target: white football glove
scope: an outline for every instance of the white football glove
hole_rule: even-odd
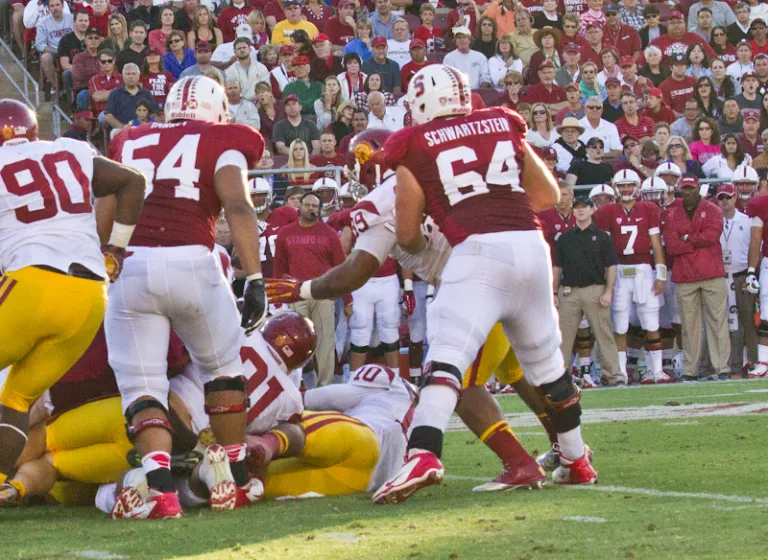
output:
[[[759,294],[760,289],[760,285],[755,273],[754,269],[750,268],[746,277],[745,286],[748,293],[755,295]]]

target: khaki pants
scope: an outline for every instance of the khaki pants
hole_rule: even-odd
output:
[[[600,360],[603,377],[610,383],[618,381],[627,381],[620,372],[617,348],[613,333],[610,307],[603,307],[600,303],[599,299],[606,289],[600,284],[582,288],[573,287],[568,295],[564,295],[562,286],[558,292],[559,302],[559,322],[562,335],[562,344],[561,349],[567,369],[571,362],[573,344],[583,315],[586,316],[600,350]]]
[[[335,333],[334,320],[334,310],[335,304],[334,300],[321,300],[317,301],[301,301],[292,305],[293,310],[312,321],[316,330],[317,346],[315,357],[315,362],[317,366],[318,386],[323,386],[331,384],[333,380],[335,362],[334,353],[334,337]]]
[[[749,363],[753,364],[757,362],[757,354],[758,336],[753,317],[755,296],[746,292],[745,288],[746,274],[742,275],[734,276],[734,285],[739,321],[739,333],[741,336],[737,357],[739,366],[735,371],[740,371],[742,362],[742,355],[741,348],[746,345],[747,351],[747,356]]]
[[[684,355],[683,372],[685,376],[698,377],[702,346],[702,309],[704,324],[706,330],[709,356],[715,373],[729,373],[730,339],[727,320],[727,287],[725,278],[715,278],[706,280],[676,284],[678,304],[681,318],[683,351]]]

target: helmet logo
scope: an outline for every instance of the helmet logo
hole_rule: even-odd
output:
[[[190,110],[194,110],[198,108],[198,103],[196,99],[189,99],[186,104],[186,108]]]
[[[289,358],[293,356],[293,352],[290,347],[286,344],[281,347],[281,349],[285,355]]]
[[[28,131],[26,127],[20,126],[13,127],[9,125],[5,125],[2,130],[2,136],[3,140],[9,140],[17,136],[22,136],[26,135]]]
[[[359,161],[361,165],[366,163],[371,156],[373,152],[372,148],[369,144],[365,143],[361,143],[356,146],[354,150],[354,155],[358,162]]]

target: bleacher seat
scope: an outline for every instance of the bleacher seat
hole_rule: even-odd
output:
[[[433,24],[437,27],[446,31],[448,26],[448,13],[446,12],[443,13],[437,12]]]
[[[412,34],[421,24],[421,21],[419,17],[413,14],[405,14],[404,18],[408,23]]]

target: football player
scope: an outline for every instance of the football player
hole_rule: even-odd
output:
[[[734,172],[731,181],[737,191],[738,197],[738,209],[742,211],[746,211],[749,201],[758,194],[759,177],[757,171],[749,165],[739,165]]]
[[[410,82],[407,96],[414,126],[397,131],[385,145],[387,163],[396,168],[397,182],[395,212],[397,242],[401,250],[416,256],[428,246],[421,230],[425,214],[433,219],[452,248],[442,271],[440,289],[428,311],[429,341],[425,379],[409,440],[407,461],[399,473],[374,493],[373,500],[378,504],[403,502],[420,489],[440,481],[445,473],[440,458],[445,430],[460,395],[464,372],[471,365],[494,325],[500,322],[529,382],[544,393],[558,437],[562,462],[552,477],[557,483],[593,483],[598,478],[587,457],[580,429],[579,390],[564,367],[557,316],[551,292],[552,273],[549,250],[534,212],[556,205],[559,195],[555,178],[524,140],[526,125],[517,112],[498,107],[473,112],[468,76],[451,67],[437,64],[422,68]]]
[[[118,280],[125,253],[142,209],[146,181],[139,172],[101,157],[86,143],[62,137],[52,142],[38,140],[38,122],[34,112],[16,100],[0,99],[0,275],[0,370],[12,366],[0,394],[0,486],[6,484],[27,441],[28,413],[31,405],[73,365],[89,346],[102,323],[107,303],[105,279]],[[110,195],[116,202],[111,225],[112,233],[100,252],[91,196],[101,199]]]
[[[619,194],[620,202],[604,206],[595,214],[595,225],[610,233],[619,257],[619,272],[614,290],[612,309],[612,320],[617,343],[622,374],[627,376],[627,333],[629,329],[631,305],[635,303],[640,324],[645,331],[645,347],[649,353],[650,361],[643,382],[664,383],[672,381],[662,368],[662,349],[659,331],[659,310],[667,274],[660,234],[661,215],[658,205],[638,199],[641,181],[637,173],[631,170],[621,170],[613,177],[613,186]],[[655,265],[655,279],[652,265]]]
[[[616,198],[616,193],[612,186],[605,184],[601,184],[592,188],[589,194],[589,197],[595,205],[596,209],[600,209],[603,205],[614,203]]]
[[[116,374],[130,435],[140,454],[151,492],[147,502],[151,507],[150,518],[174,518],[183,515],[170,473],[171,428],[167,418],[168,386],[164,349],[172,326],[184,343],[205,385],[206,405],[219,446],[206,452],[203,464],[217,473],[210,495],[211,507],[216,510],[231,509],[237,506],[237,489],[250,483],[245,463],[246,389],[239,353],[240,319],[234,297],[223,276],[218,260],[212,253],[215,222],[223,207],[238,258],[246,274],[242,326],[249,331],[259,326],[266,316],[267,304],[261,270],[258,221],[248,191],[245,170],[257,166],[265,146],[262,136],[251,127],[228,123],[227,100],[222,87],[210,78],[198,76],[177,80],[168,95],[165,110],[166,122],[121,131],[109,147],[115,159],[141,170],[148,179],[148,196],[132,242],[132,255],[126,266],[127,272],[114,287],[105,322],[110,364]],[[109,204],[101,208],[104,216],[111,215]]]
[[[322,216],[325,220],[333,214],[341,209],[341,204],[338,185],[335,180],[327,177],[323,177],[315,181],[312,186],[312,191],[318,195],[322,203]]]
[[[272,186],[265,178],[257,177],[249,180],[248,185],[250,197],[257,214],[260,224],[268,222],[272,210],[271,205],[273,201],[273,197]]]
[[[768,228],[764,226],[768,220],[768,194],[754,197],[748,196],[747,214],[751,219],[751,235],[748,259],[748,268],[746,280],[746,289],[750,294],[759,295],[760,309],[760,321],[758,327],[758,361],[747,372],[747,378],[764,378],[768,373],[768,271]],[[745,167],[734,171],[733,182],[740,197],[750,194],[747,188],[752,179],[753,168]],[[760,267],[760,281],[755,273],[758,263]]]

